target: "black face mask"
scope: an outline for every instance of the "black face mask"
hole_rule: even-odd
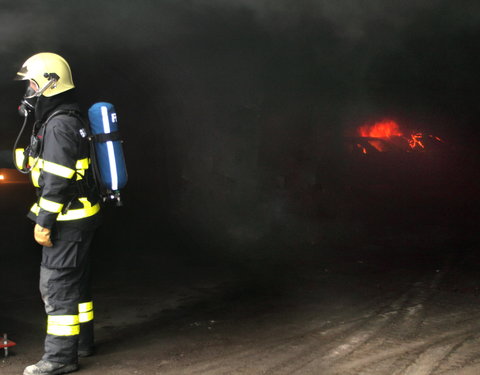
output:
[[[34,96],[35,92],[31,87],[28,87],[22,100],[18,109],[19,114],[23,117],[27,117],[28,115],[34,111],[35,107],[38,97]]]

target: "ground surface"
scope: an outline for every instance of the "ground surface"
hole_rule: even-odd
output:
[[[158,243],[158,253],[146,252],[146,244],[124,243],[125,249],[118,248],[118,253],[99,249],[95,262],[95,291],[97,355],[80,360],[80,373],[97,375],[148,374],[253,374],[392,375],[471,375],[480,373],[480,284],[478,278],[480,254],[475,243],[453,235],[439,236],[437,227],[435,236],[430,232],[418,233],[407,239],[401,234],[348,248],[303,250],[296,256],[279,256],[276,260],[252,257],[228,262],[224,259],[212,261],[174,251],[170,243]],[[1,292],[0,326],[17,344],[9,357],[0,362],[0,374],[5,375],[21,374],[26,365],[36,362],[41,357],[45,317],[37,289],[38,255],[29,236],[30,228],[14,205],[4,201],[4,207],[20,216],[17,222],[2,216],[2,228],[8,228],[1,249]],[[138,253],[132,262],[131,251]]]

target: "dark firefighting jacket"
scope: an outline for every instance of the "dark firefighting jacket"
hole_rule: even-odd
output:
[[[81,231],[93,229],[99,225],[99,217],[100,205],[93,178],[90,154],[90,148],[84,123],[79,119],[77,104],[63,104],[56,107],[39,127],[35,135],[41,144],[39,157],[29,157],[28,165],[33,166],[31,173],[32,184],[36,187],[37,201],[31,208],[28,217],[41,226],[52,230],[52,238],[58,238],[70,240],[81,240]]]

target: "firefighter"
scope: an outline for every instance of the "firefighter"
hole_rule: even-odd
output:
[[[93,306],[90,287],[90,247],[94,233],[100,222],[100,207],[96,190],[93,182],[89,154],[89,143],[84,123],[81,119],[70,68],[65,59],[55,53],[40,53],[28,58],[17,74],[16,79],[27,81],[28,85],[24,100],[34,113],[35,119],[31,143],[23,153],[17,151],[16,164],[31,170],[31,176],[38,198],[27,216],[34,221],[34,238],[42,247],[42,256],[40,270],[40,291],[47,316],[47,329],[42,360],[25,368],[24,375],[47,375],[68,373],[78,370],[78,357],[92,355],[94,350],[93,333]]]

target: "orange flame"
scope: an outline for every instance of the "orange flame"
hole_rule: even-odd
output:
[[[400,129],[398,123],[392,120],[384,120],[371,125],[364,125],[359,127],[358,130],[360,137],[369,138],[368,144],[380,152],[385,152],[387,143],[375,139],[375,138],[379,139],[388,140],[393,137],[399,138],[394,142],[398,145],[402,139],[405,143],[405,147],[410,150],[422,151],[426,150],[425,141],[428,138],[432,139],[438,142],[445,143],[442,139],[436,136],[431,135],[427,135],[421,132],[416,132],[406,136]],[[361,150],[363,154],[368,154],[367,150],[362,145]]]
[[[383,120],[385,121],[378,122],[373,125],[367,125],[361,126],[358,130],[361,137],[382,138],[389,138],[393,136],[403,136],[402,132],[400,131],[399,126],[395,121],[387,120]]]
[[[425,146],[421,139],[423,138],[423,134],[421,133],[414,133],[413,135],[412,133],[410,139],[408,139],[409,145],[412,149],[415,149],[417,147],[419,147],[425,149]]]

